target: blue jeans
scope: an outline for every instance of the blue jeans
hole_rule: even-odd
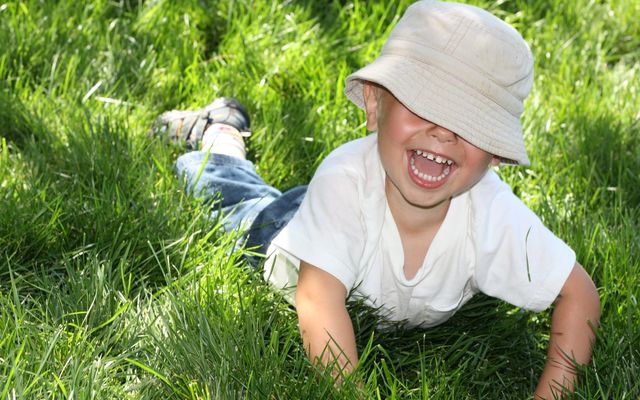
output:
[[[252,162],[221,154],[210,154],[200,151],[193,151],[180,156],[176,162],[176,173],[186,178],[187,189],[192,195],[203,196],[205,202],[212,202],[212,217],[216,218],[220,212],[224,217],[224,226],[227,231],[238,229],[246,231],[245,246],[259,253],[265,254],[270,242],[291,219],[298,208],[306,192],[306,186],[299,186],[282,193],[264,182],[256,172]],[[254,266],[260,261],[254,257],[247,257]]]

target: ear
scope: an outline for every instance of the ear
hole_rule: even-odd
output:
[[[365,81],[363,87],[363,91],[365,107],[366,117],[366,126],[367,130],[372,131],[377,131],[377,112],[378,100],[377,87],[373,84],[369,82]]]
[[[490,163],[491,166],[498,166],[501,162],[501,158],[497,156],[494,155],[491,160]]]

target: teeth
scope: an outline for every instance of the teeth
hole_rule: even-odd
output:
[[[448,176],[450,172],[450,164],[444,167],[442,174],[438,176],[432,176],[422,172],[418,170],[413,159],[410,159],[410,166],[414,174],[424,180],[431,182],[438,182]]]
[[[425,151],[421,150],[414,150],[415,154],[426,158],[429,160],[434,161],[437,163],[441,164],[445,164],[452,165],[454,161],[445,158],[439,155],[435,155]]]

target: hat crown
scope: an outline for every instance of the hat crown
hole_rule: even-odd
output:
[[[533,81],[533,58],[528,46],[522,37],[513,27],[486,11],[470,5],[455,3],[447,3],[425,0],[411,5],[392,31],[383,49],[383,53],[397,49],[399,43],[403,42],[404,51],[414,53],[409,56],[421,62],[426,62],[449,72],[456,71],[460,65],[475,72],[472,76],[464,73],[458,75],[466,83],[492,98],[491,93],[501,89],[511,94],[516,102],[521,103],[530,91]],[[496,99],[499,104],[503,102],[498,94]],[[494,84],[498,88],[491,88]]]

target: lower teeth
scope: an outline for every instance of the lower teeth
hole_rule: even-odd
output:
[[[443,170],[443,172],[440,176],[435,177],[421,172],[415,167],[413,159],[412,161],[411,159],[411,168],[415,175],[416,175],[422,179],[431,182],[438,182],[445,178],[450,172],[450,168],[447,164]]]

